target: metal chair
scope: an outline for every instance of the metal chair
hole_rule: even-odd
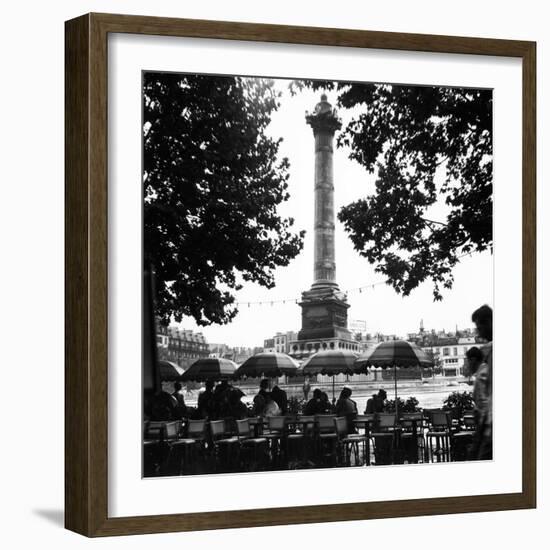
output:
[[[239,462],[239,452],[240,442],[238,436],[226,437],[225,432],[225,424],[224,420],[210,421],[211,439],[214,463],[216,471],[221,467],[225,467],[225,469],[234,469]]]
[[[477,426],[475,418],[473,414],[465,414],[462,420],[462,424],[458,430],[451,432],[450,445],[451,461],[464,461],[469,459],[471,446],[473,445]]]
[[[363,427],[363,434],[365,438],[365,454],[364,461],[366,465],[371,465],[371,453],[370,434],[374,425],[375,419],[375,414],[360,414],[354,419],[354,424],[359,427]]]
[[[262,437],[268,440],[270,449],[272,464],[274,464],[281,460],[282,456],[284,454],[283,443],[287,428],[286,416],[271,416],[267,418],[267,431],[263,432]]]
[[[165,429],[166,421],[148,421],[144,423],[143,438],[143,462],[144,476],[147,477],[157,475],[162,475],[166,461],[170,453],[170,446],[166,440]]]
[[[251,429],[249,419],[237,420],[237,437],[240,443],[241,461],[244,456],[249,455],[251,460],[247,466],[251,469],[264,467],[269,455],[269,447],[268,440],[264,437],[255,437],[250,435]]]
[[[370,440],[372,444],[376,465],[386,464],[390,464],[394,462],[395,454],[395,438],[397,423],[396,415],[393,413],[377,413],[375,416],[374,427],[374,431],[370,433]]]
[[[294,431],[287,431],[285,445],[286,457],[288,468],[306,467],[314,464],[310,460],[314,452],[316,442],[315,437],[315,416],[307,416],[301,415],[292,420],[295,427]]]
[[[410,463],[418,463],[419,460],[424,462],[425,450],[424,427],[424,419],[422,411],[414,413],[404,413],[400,421],[401,430],[400,441],[404,454],[405,460]]]
[[[354,454],[356,466],[361,461],[359,449],[359,445],[363,443],[363,456],[365,452],[366,437],[359,434],[349,434],[347,426],[347,417],[338,417],[334,419],[335,429],[337,436],[337,444],[342,456],[342,463],[347,466],[350,466],[352,453]]]
[[[336,417],[335,415],[316,415],[315,417],[317,438],[317,454],[323,463],[329,462],[331,465],[335,465],[337,460],[337,448],[338,436],[336,432],[334,421]]]
[[[430,412],[430,426],[426,435],[426,439],[427,457],[428,461],[434,462],[434,456],[436,462],[445,462],[450,461],[451,457],[450,452],[450,439],[452,424],[452,420],[450,411],[440,410],[434,410]]]

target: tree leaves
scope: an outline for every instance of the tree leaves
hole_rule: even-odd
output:
[[[377,271],[384,274],[397,292],[406,295],[427,279],[432,282],[434,300],[441,300],[441,288],[451,288],[453,281],[452,271],[461,255],[492,249],[492,91],[430,86],[406,86],[337,82],[304,81],[293,90],[306,86],[316,89],[336,89],[339,107],[353,110],[353,117],[338,137],[337,146],[349,148],[349,157],[359,163],[370,173],[376,174],[376,193],[343,207],[338,215],[357,251],[375,265]],[[446,220],[429,220],[429,209],[442,201],[447,209]],[[444,177],[438,177],[438,170],[443,170]]]
[[[277,105],[277,94],[268,80],[161,73],[144,73],[144,128],[143,126],[144,159],[144,247],[146,260],[153,263],[156,273],[156,312],[163,322],[168,322],[172,316],[179,322],[183,316],[192,316],[198,324],[227,323],[237,314],[234,291],[239,290],[243,281],[253,281],[269,288],[274,284],[273,272],[276,267],[287,265],[303,247],[303,232],[294,233],[292,219],[279,218],[277,206],[287,199],[288,159],[278,160],[279,141],[267,137],[264,132]]]

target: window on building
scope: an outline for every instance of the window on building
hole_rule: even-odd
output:
[[[446,347],[447,348],[443,348],[442,354],[444,355],[442,356],[449,356],[450,354],[450,349]]]
[[[454,347],[453,350],[453,355],[456,356],[458,355],[458,348]]]

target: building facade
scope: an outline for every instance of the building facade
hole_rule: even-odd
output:
[[[291,349],[290,342],[297,340],[298,333],[294,331],[289,331],[285,332],[277,332],[272,338],[268,338],[264,340],[263,352],[274,352],[281,353],[290,354]]]
[[[474,329],[470,328],[459,330],[457,327],[454,332],[437,331],[433,330],[426,332],[421,321],[419,332],[408,334],[408,340],[415,343],[428,353],[432,354],[436,364],[436,368],[441,370],[441,374],[446,377],[454,377],[463,376],[464,372],[466,353],[470,348],[475,346],[480,347],[485,343],[475,335]]]
[[[198,359],[210,356],[210,350],[205,338],[201,332],[196,332],[171,326],[165,327],[161,325],[157,325],[157,350],[159,359],[173,362],[185,369]]]

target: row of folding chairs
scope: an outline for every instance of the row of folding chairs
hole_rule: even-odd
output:
[[[476,427],[473,414],[467,414],[454,424],[450,411],[438,409],[433,409],[414,413],[403,413],[398,420],[394,413],[381,413],[374,415],[361,415],[357,417],[356,423],[364,426],[366,435],[373,453],[376,464],[387,464],[397,462],[436,462],[464,460],[468,457],[468,448],[472,444]]]
[[[374,415],[358,415],[354,422],[360,433],[348,433],[347,419],[333,415],[256,417],[243,419],[197,420],[146,423],[144,437],[144,468],[147,476],[166,472],[175,474],[214,471],[251,469],[308,467],[322,465],[350,465],[371,464],[387,464],[399,462],[413,462],[465,460],[475,432],[474,416],[466,415],[459,425],[454,425],[448,411],[432,410],[426,412],[403,414],[398,421],[393,413],[382,413]]]

